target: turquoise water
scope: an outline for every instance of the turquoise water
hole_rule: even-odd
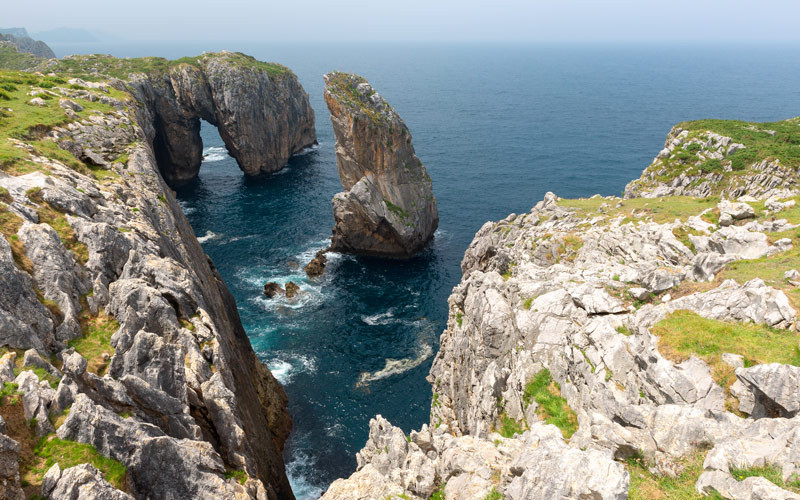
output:
[[[314,498],[333,480],[355,470],[354,455],[367,439],[369,419],[378,412],[407,431],[427,421],[431,390],[425,379],[447,318],[447,295],[460,278],[459,259],[483,222],[526,211],[549,190],[566,197],[620,194],[625,183],[636,177],[660,149],[671,126],[682,120],[711,117],[766,121],[800,116],[800,46],[735,47],[731,46],[548,46],[286,45],[175,46],[129,45],[53,47],[57,53],[101,51],[120,56],[159,55],[172,58],[220,48],[239,50],[292,67],[309,93],[317,116],[319,147],[292,159],[284,171],[264,179],[246,179],[226,154],[213,126],[202,128],[208,158],[197,181],[177,191],[186,214],[237,300],[242,320],[256,351],[286,387],[296,428],[285,451],[291,479],[298,498]],[[407,121],[418,154],[431,175],[440,211],[440,228],[428,251],[406,262],[334,256],[323,279],[313,283],[299,269],[328,241],[332,224],[330,198],[341,189],[335,167],[332,130],[322,96],[322,74],[334,69],[358,72],[367,78]],[[261,293],[265,281],[298,281],[304,292],[296,302],[264,299]],[[386,371],[387,359],[404,360],[392,369]]]

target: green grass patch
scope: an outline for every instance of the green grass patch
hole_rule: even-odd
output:
[[[534,299],[535,298],[531,297],[527,299],[526,299],[523,304],[523,308],[526,310],[530,310],[532,303]]]
[[[628,495],[628,500],[692,500],[702,498],[716,500],[722,500],[723,497],[715,493],[708,496],[701,495],[695,488],[696,482],[703,470],[704,455],[698,453],[694,456],[684,460],[682,471],[674,477],[663,475],[657,475],[650,472],[646,463],[640,458],[632,458],[627,460],[626,467],[630,475],[630,483]]]
[[[660,338],[658,348],[662,355],[675,362],[681,362],[693,354],[704,360],[711,367],[713,379],[724,388],[728,388],[735,380],[733,369],[721,360],[722,353],[732,353],[742,355],[749,366],[757,364],[773,362],[800,366],[800,350],[798,346],[800,335],[793,331],[772,328],[762,325],[742,324],[706,319],[691,311],[675,311],[652,327],[651,332]]]
[[[625,200],[608,200],[604,198],[560,199],[558,205],[567,208],[571,208],[575,210],[577,216],[584,218],[595,216],[611,218],[621,217],[634,220],[634,214],[642,220],[649,218],[657,223],[673,222],[676,218],[685,221],[691,216],[695,216],[707,209],[716,207],[719,201],[718,197],[699,198],[684,196],[671,196],[656,199],[636,198]],[[603,204],[607,205],[601,213],[600,209]]]
[[[729,472],[738,482],[750,477],[763,477],[779,487],[796,493],[800,493],[800,481],[796,480],[784,481],[782,476],[782,472],[779,468],[772,465],[765,465],[767,466],[744,469],[732,468]]]
[[[444,492],[446,485],[446,483],[439,485],[431,494],[428,500],[445,500],[445,496]]]
[[[64,213],[59,211],[43,200],[41,196],[39,188],[33,188],[26,193],[30,199],[40,205],[37,211],[41,223],[46,223],[52,227],[56,232],[61,240],[64,247],[71,251],[78,262],[85,264],[89,258],[89,254],[87,246],[79,241],[74,230],[69,224]]]
[[[88,360],[88,370],[101,376],[106,372],[108,365],[108,361],[104,359],[104,352],[110,356],[114,355],[114,350],[110,343],[111,336],[119,329],[119,324],[114,318],[101,311],[97,316],[89,316],[86,306],[79,319],[83,335],[70,341],[68,345],[73,348]]]
[[[225,472],[225,479],[235,479],[239,484],[244,485],[248,477],[245,471],[240,469],[230,469]]]
[[[548,369],[544,369],[536,374],[526,386],[523,396],[523,400],[526,406],[534,401],[538,404],[537,415],[549,424],[556,425],[567,440],[578,430],[577,417],[567,403],[566,399],[561,396],[560,387],[553,379]]]
[[[522,434],[524,431],[524,427],[522,423],[515,420],[504,413],[499,416],[499,425],[495,430],[502,436],[506,438],[511,438],[517,434]]]
[[[117,461],[100,455],[94,446],[87,444],[60,439],[52,435],[42,439],[34,449],[34,453],[39,459],[30,469],[21,474],[29,483],[40,484],[43,476],[55,463],[59,464],[62,470],[71,467],[85,463],[89,463],[102,472],[109,483],[117,489],[124,489],[125,477],[127,469],[124,465]]]

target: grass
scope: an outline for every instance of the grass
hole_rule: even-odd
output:
[[[19,229],[23,223],[22,219],[17,215],[12,213],[4,207],[0,207],[0,232],[5,237],[11,248],[12,253],[16,266],[32,275],[33,271],[33,264],[27,256],[23,244],[17,235]]]
[[[524,431],[524,427],[522,423],[511,418],[504,413],[502,413],[499,418],[499,426],[495,430],[502,436],[506,438],[511,438],[517,434],[522,434]]]
[[[251,56],[238,52],[221,52],[170,60],[158,57],[121,58],[101,54],[69,56],[61,59],[49,70],[55,72],[81,76],[85,80],[97,80],[99,74],[121,79],[128,79],[131,74],[143,73],[151,75],[165,74],[174,68],[183,65],[199,67],[207,61],[214,59],[227,61],[231,66],[247,70],[260,71],[267,73],[270,78],[278,78],[292,74],[289,69],[279,64],[259,61]]]
[[[111,336],[119,329],[119,324],[114,318],[102,312],[95,316],[89,316],[84,305],[84,311],[79,318],[83,335],[70,341],[69,345],[87,359],[88,365],[86,369],[102,377],[108,366],[108,362],[102,358],[105,352],[110,356],[114,354],[114,350],[110,343]]]
[[[746,366],[774,362],[800,366],[800,350],[798,346],[800,335],[792,331],[772,328],[762,325],[743,324],[707,319],[689,311],[675,311],[652,327],[651,332],[659,337],[659,351],[667,358],[677,362],[687,359],[690,355],[695,355],[704,360],[711,367],[713,379],[724,388],[728,388],[735,380],[733,369],[721,360],[722,353],[731,353],[743,355]]]
[[[407,212],[401,207],[395,204],[388,200],[385,199],[383,200],[390,212],[391,212],[396,216],[402,220],[405,221],[409,216],[408,212]]]
[[[630,475],[630,483],[628,495],[628,500],[688,500],[704,498],[718,500],[724,498],[715,493],[708,496],[701,495],[695,488],[696,482],[703,470],[703,464],[704,458],[703,454],[699,453],[684,461],[682,471],[674,477],[666,475],[657,475],[650,472],[644,460],[638,457],[629,459],[626,463],[626,467]]]
[[[18,384],[11,382],[6,382],[0,390],[0,406],[8,404],[17,404],[15,403],[11,403],[11,400],[22,394],[18,390],[19,387]]]
[[[498,491],[497,490],[496,488],[492,488],[492,490],[482,499],[485,500],[504,500],[504,495]]]
[[[729,472],[737,481],[741,481],[749,477],[763,477],[781,488],[788,490],[795,493],[800,493],[800,481],[795,479],[785,482],[783,479],[781,469],[771,465],[766,466],[743,469],[732,468]]]
[[[531,297],[527,299],[526,299],[523,304],[523,308],[526,310],[530,310],[532,303],[534,299],[535,298]]]
[[[357,89],[359,85],[368,81],[359,75],[335,71],[329,74],[327,85],[327,90],[346,108],[351,112],[355,114],[354,121],[358,122],[359,116],[368,119],[373,125],[378,127],[389,125],[388,113],[378,112],[369,98],[374,94],[374,91],[364,95]],[[384,104],[387,110],[391,110],[391,106],[384,101]],[[391,143],[386,145],[391,148]]]
[[[523,400],[526,406],[534,401],[538,404],[537,415],[549,424],[556,425],[567,440],[578,430],[577,417],[567,403],[566,399],[561,396],[560,387],[553,379],[548,369],[543,369],[532,378],[526,385],[523,396]]]
[[[671,222],[676,219],[685,220],[709,208],[715,208],[719,201],[718,197],[699,198],[684,196],[670,196],[657,199],[636,198],[625,200],[609,200],[601,197],[574,199],[559,199],[558,205],[567,208],[571,208],[575,210],[577,216],[588,219],[592,216],[601,216],[611,218],[622,217],[623,221],[634,220],[634,216],[640,216],[642,220],[648,218],[657,223]],[[608,205],[601,210],[603,204]],[[622,204],[618,208],[616,204]]]
[[[42,439],[34,449],[36,457],[35,463],[28,469],[20,474],[30,484],[40,484],[44,474],[56,463],[60,464],[61,470],[85,463],[89,463],[102,472],[109,483],[117,489],[124,489],[125,477],[127,470],[125,466],[118,461],[102,456],[92,445],[60,439],[53,434]]]
[[[445,496],[444,492],[446,485],[446,483],[442,483],[444,484],[439,485],[431,494],[428,500],[445,500]]]
[[[239,484],[244,485],[248,477],[245,471],[240,469],[230,469],[225,472],[225,479],[235,479]]]
[[[16,48],[4,45],[0,47],[0,68],[19,70],[28,69],[38,64],[41,60],[41,59],[31,54],[24,52],[19,52]]]

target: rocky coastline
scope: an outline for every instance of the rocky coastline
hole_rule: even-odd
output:
[[[370,438],[358,456],[358,472],[331,485],[324,500],[363,498],[466,499],[596,498],[601,499],[677,498],[778,499],[800,498],[795,437],[800,430],[798,399],[797,266],[798,227],[796,159],[782,154],[775,131],[788,130],[790,140],[798,140],[797,119],[773,124],[691,122],[672,131],[666,148],[641,177],[626,188],[625,196],[566,200],[549,193],[528,212],[483,225],[463,257],[461,282],[449,298],[450,317],[428,379],[432,387],[431,422],[408,435],[378,415],[370,423]],[[760,149],[738,168],[735,151]],[[764,164],[784,165],[764,176]],[[721,134],[731,130],[738,138]]]
[[[284,390],[266,367],[259,362],[242,327],[233,297],[199,244],[165,179],[185,180],[177,166],[159,162],[165,120],[175,118],[181,132],[193,132],[191,121],[203,116],[224,128],[243,168],[251,173],[282,167],[290,154],[313,142],[313,117],[305,93],[289,71],[270,76],[262,64],[244,68],[237,54],[221,53],[170,66],[166,72],[135,73],[125,81],[108,72],[88,71],[89,63],[61,60],[40,62],[52,72],[0,72],[6,99],[3,112],[3,167],[0,173],[0,280],[0,346],[0,380],[3,384],[0,450],[3,498],[25,498],[36,493],[51,498],[226,498],[293,499],[281,453],[292,426]],[[241,83],[245,97],[261,92],[262,108],[239,102],[234,86]],[[210,86],[217,115],[208,117],[206,94]],[[250,134],[261,134],[275,132],[274,144]],[[174,117],[164,110],[178,103],[183,106]],[[167,139],[199,147],[188,137]],[[15,132],[16,123],[31,124],[28,129]],[[72,464],[77,449],[87,457]],[[241,113],[246,108],[252,111],[250,122]],[[267,150],[252,147],[263,142]]]

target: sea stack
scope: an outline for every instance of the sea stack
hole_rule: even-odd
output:
[[[383,257],[408,258],[424,248],[438,226],[438,212],[430,176],[414,151],[410,132],[401,118],[362,76],[334,71],[324,76],[326,87],[324,96],[330,112],[336,140],[336,157],[339,176],[345,191],[335,195],[332,201],[335,221],[331,251]]]

